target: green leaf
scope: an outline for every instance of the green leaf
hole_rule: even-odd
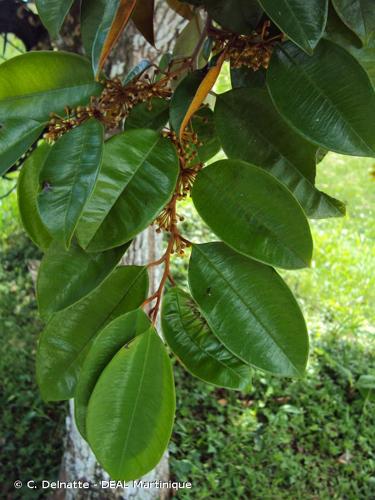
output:
[[[167,124],[169,117],[169,102],[163,99],[154,97],[148,102],[141,103],[134,107],[131,111],[125,122],[124,130],[138,129],[145,128],[160,131]]]
[[[213,333],[205,320],[202,316],[192,298],[189,294],[178,288],[172,288],[164,297],[162,316],[162,323],[164,338],[174,353],[187,369],[195,376],[209,383],[222,387],[241,390],[248,386],[251,379],[251,369],[227,349]]]
[[[91,58],[92,54],[92,50],[94,42],[98,28],[100,20],[104,14],[105,4],[105,0],[82,0],[81,9],[81,30],[82,40],[86,55]]]
[[[51,235],[69,248],[72,238],[87,201],[94,188],[100,168],[102,155],[104,136],[104,126],[93,118],[82,125],[73,129],[61,137],[53,146],[44,164],[40,174],[40,183],[42,190],[38,197],[38,204],[41,216]]]
[[[168,140],[161,137],[156,131],[148,130],[132,130],[115,136],[105,144],[102,167],[95,190],[86,207],[77,232],[80,243],[90,251],[101,251],[119,246],[130,240],[137,234],[146,228],[157,216],[170,199],[174,191],[179,170],[177,154],[174,147]]]
[[[332,2],[336,11],[342,20],[361,40],[364,46],[370,46],[375,40],[375,5],[373,0],[333,0]]]
[[[88,104],[90,96],[100,94],[102,85],[94,81],[91,67],[88,60],[75,54],[63,52],[30,52],[10,59],[0,65],[0,121],[12,118],[31,118],[37,121],[43,122],[48,120],[51,112],[63,115],[66,105],[73,107]]]
[[[284,44],[274,52],[267,75],[267,84],[272,98],[278,110],[291,126],[311,141],[327,149],[348,155],[371,156],[375,155],[375,128],[373,118],[375,114],[375,94],[367,75],[355,59],[342,48],[324,39],[316,49],[312,57],[307,56],[291,43]],[[340,90],[338,93],[338,81]]]
[[[26,153],[32,144],[37,141],[43,131],[45,124],[29,119],[23,119],[11,118],[9,119],[5,119],[1,125],[0,123],[0,175],[2,175],[20,159],[24,153]]]
[[[284,376],[299,376],[304,373],[308,354],[308,336],[303,316],[291,292],[279,275],[272,268],[240,255],[221,243],[213,243],[201,245],[194,245],[189,268],[189,284],[193,297],[216,337],[235,355],[250,365],[272,373]]]
[[[128,22],[135,6],[137,0],[97,0],[101,7],[94,7],[94,16],[100,11],[100,16],[93,19],[90,14],[90,27],[95,29],[96,25],[96,32],[93,40],[91,54],[94,74],[98,75],[111,51]]]
[[[288,189],[270,174],[259,168],[239,160],[221,160],[203,169],[197,176],[192,193],[193,202],[199,214],[217,236],[240,253],[269,264],[287,269],[296,269],[309,266],[312,258],[313,243],[308,222],[300,206]]]
[[[264,88],[266,84],[266,70],[262,68],[258,69],[258,71],[255,71],[250,68],[245,67],[235,68],[231,67],[230,71],[232,88],[242,88],[246,87],[259,88]]]
[[[228,157],[241,159],[252,163],[265,169],[291,190],[309,217],[314,218],[337,217],[345,214],[345,205],[315,188],[316,160],[317,147],[308,142],[287,125],[275,108],[266,89],[246,88],[228,92],[218,96],[215,109],[216,130],[220,138],[223,149]]]
[[[52,240],[51,236],[42,221],[38,209],[37,202],[37,198],[39,190],[39,178],[40,172],[49,153],[51,148],[47,143],[41,143],[25,162],[18,177],[18,185],[17,190],[18,204],[21,220],[24,228],[31,239],[37,246],[44,250],[48,248]]]
[[[224,28],[229,31],[241,34],[251,34],[257,26],[263,14],[263,12],[257,1],[253,0],[203,0],[201,3],[205,6],[210,16]]]
[[[374,88],[375,88],[375,43],[373,42],[368,45],[363,47],[359,39],[341,20],[335,11],[332,6],[329,11],[329,15],[325,35],[326,38],[336,43],[352,54],[354,58],[358,61],[368,74]]]
[[[39,15],[43,23],[48,30],[52,38],[57,38],[57,37],[62,26],[63,22],[71,7],[73,3],[73,0],[36,0],[36,4]]]
[[[117,318],[104,328],[95,339],[82,367],[74,396],[75,421],[78,428],[83,437],[86,439],[86,420],[88,403],[97,381],[102,372],[119,350],[130,342],[138,335],[143,333],[151,327],[150,321],[145,313],[141,309],[137,309]]]
[[[155,467],[160,460],[168,444],[171,435],[175,410],[175,394],[172,368],[168,355],[162,342],[154,329],[150,327],[148,331],[138,336],[125,348],[120,349],[116,355],[104,370],[95,387],[89,402],[87,417],[87,431],[88,441],[99,462],[113,479],[129,481],[137,479]]]
[[[258,0],[268,15],[277,26],[297,45],[308,54],[312,54],[323,34],[327,19],[328,8],[329,0]]]
[[[199,145],[194,147],[197,153],[197,158],[191,163],[194,164],[198,162],[205,163],[217,154],[221,148],[221,144],[216,131],[213,111],[207,107],[203,107],[194,114],[191,121],[191,130],[196,133],[199,141]]]
[[[186,25],[177,38],[173,51],[173,63],[170,69],[172,71],[180,70],[186,59],[194,54],[195,49],[198,45],[201,36],[204,29],[205,21],[199,10],[190,21]],[[196,60],[196,64],[198,68],[204,67],[207,63],[207,62],[203,54],[203,46],[197,55]],[[172,86],[175,88],[185,75],[189,73],[188,67],[185,72],[183,70],[176,80],[172,82]]]
[[[73,397],[75,388],[83,362],[95,338],[102,329],[115,318],[140,306],[146,298],[148,287],[148,277],[146,269],[142,267],[130,266],[119,268],[114,272],[97,288],[89,295],[70,307],[55,314],[46,326],[39,339],[37,355],[37,379],[43,399],[47,401],[65,400]]]
[[[188,74],[179,84],[174,93],[170,103],[170,124],[174,131],[178,134],[187,112],[194,98],[199,87],[207,73],[206,69],[202,70],[197,70]]]
[[[46,319],[56,312],[66,308],[77,302],[98,287],[114,269],[126,251],[130,244],[102,253],[86,253],[74,241],[68,251],[62,247],[60,243],[55,241],[49,247],[40,265],[37,282],[37,291],[39,311],[42,317]]]

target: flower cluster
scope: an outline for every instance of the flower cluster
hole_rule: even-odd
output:
[[[271,24],[270,21],[265,21],[261,29],[250,35],[238,35],[237,37],[228,39],[228,36],[224,33],[215,33],[215,43],[214,48],[215,52],[220,52],[226,49],[226,60],[230,61],[231,67],[235,68],[244,67],[250,68],[254,71],[258,71],[261,68],[268,69],[269,63],[274,49],[275,43],[283,38],[282,34],[270,37],[269,29]]]
[[[94,117],[103,123],[107,130],[113,130],[119,127],[123,121],[134,107],[138,104],[146,102],[151,102],[152,97],[165,98],[169,98],[172,93],[169,87],[169,79],[163,78],[156,82],[151,81],[147,74],[140,79],[135,80],[124,86],[119,78],[111,80],[106,80],[102,82],[104,88],[100,96],[93,96],[87,106],[79,106],[76,108],[66,108],[64,117],[52,114],[47,130],[44,137],[48,142],[53,142],[70,130],[80,125],[90,118]]]

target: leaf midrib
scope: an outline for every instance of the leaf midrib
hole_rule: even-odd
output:
[[[152,336],[151,329],[147,333],[149,337],[147,341],[147,345],[145,354],[143,362],[141,374],[135,401],[133,405],[128,427],[123,447],[121,454],[119,465],[120,470],[122,471],[128,444],[130,436],[132,432],[132,428],[140,396],[142,389],[144,378],[145,378],[146,368],[148,362],[148,358]],[[133,358],[131,365],[133,364],[135,357],[135,352]],[[137,347],[138,349],[142,342],[140,341]],[[129,366],[129,371],[131,371],[131,366]]]
[[[211,358],[217,363],[221,365],[231,371],[238,379],[240,376],[231,366],[226,364],[222,361],[216,358],[210,353],[196,342],[196,340],[186,333],[187,336],[196,347],[207,355],[207,357]],[[182,316],[180,303],[180,299],[181,298],[177,297],[177,304],[179,315],[178,319],[179,319],[181,326],[183,330],[188,331],[182,319]],[[236,356],[231,352],[222,344],[222,347],[234,357]],[[216,340],[221,343],[220,339]],[[211,334],[215,337],[212,331]],[[208,324],[207,323],[207,327],[210,328]],[[237,360],[241,361],[238,357]],[[202,329],[205,327],[202,325]]]

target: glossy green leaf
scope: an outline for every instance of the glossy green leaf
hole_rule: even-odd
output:
[[[93,46],[100,20],[103,16],[105,7],[105,0],[82,0],[81,5],[81,30],[82,40],[86,55],[91,58]]]
[[[342,48],[331,42],[323,39],[312,56],[307,56],[291,43],[283,44],[273,55],[267,75],[267,84],[272,98],[278,110],[290,125],[311,141],[327,149],[348,155],[365,156],[375,156],[375,94],[367,74],[354,58]]]
[[[268,15],[272,20],[291,40],[308,54],[312,54],[323,34],[327,18],[329,0],[258,0]]]
[[[164,337],[173,352],[188,370],[197,377],[209,383],[222,387],[233,389],[243,389],[250,384],[251,376],[251,368],[225,348],[218,338],[214,335],[189,294],[178,288],[172,288],[164,297],[162,316],[162,324]]]
[[[332,0],[332,2],[336,11],[342,20],[361,40],[365,46],[369,46],[375,42],[375,4],[373,0]]]
[[[39,137],[43,131],[45,124],[29,119],[24,119],[10,118],[9,120],[5,119],[0,125],[0,175],[2,175],[19,160],[22,156]]]
[[[308,222],[302,209],[289,190],[269,173],[248,163],[238,160],[221,160],[203,169],[197,176],[192,193],[193,202],[199,214],[217,236],[237,251],[266,263],[287,269],[296,269],[309,266],[312,258],[313,243]]]
[[[118,246],[130,240],[149,225],[156,217],[168,202],[175,188],[178,174],[178,161],[175,149],[167,139],[162,138],[158,132],[150,130],[131,130],[114,137],[105,144],[102,167],[95,190],[86,207],[77,232],[80,243],[90,251],[101,251]]]
[[[169,117],[169,102],[163,99],[154,97],[149,102],[141,103],[132,109],[125,122],[124,130],[126,130],[146,128],[159,131],[167,124]]]
[[[100,7],[94,7],[94,13],[100,12],[101,16],[94,18],[90,17],[91,22],[93,21],[93,28],[96,20],[97,29],[93,40],[91,53],[94,72],[96,76],[101,70],[106,60],[128,22],[136,4],[136,0],[96,0]]]
[[[37,378],[42,396],[46,401],[64,400],[73,397],[75,388],[83,362],[95,338],[102,329],[115,318],[139,307],[146,298],[148,287],[148,277],[146,269],[142,267],[131,266],[118,268],[97,288],[89,295],[70,307],[55,314],[46,326],[39,339],[37,355]]]
[[[40,185],[42,190],[38,197],[38,206],[43,221],[52,236],[61,242],[68,248],[86,203],[94,188],[100,170],[104,137],[104,126],[93,118],[82,125],[73,129],[61,137],[53,146],[44,164],[40,174]]]
[[[48,30],[52,38],[57,38],[58,34],[60,30],[64,20],[70,9],[73,3],[73,0],[36,0],[36,4],[39,15],[43,23]]]
[[[130,243],[121,247],[101,253],[86,253],[74,241],[68,251],[60,243],[55,241],[49,247],[40,265],[37,282],[37,291],[39,311],[42,317],[46,319],[56,312],[66,308],[77,302],[98,287],[114,269],[127,249]]]
[[[266,70],[262,68],[258,69],[258,71],[255,71],[250,68],[244,67],[237,68],[231,68],[230,71],[232,88],[242,88],[246,87],[257,88],[264,88],[266,84]]]
[[[137,309],[117,318],[104,328],[95,339],[82,367],[74,396],[75,422],[82,436],[86,438],[86,421],[87,409],[90,397],[97,381],[102,372],[119,350],[128,344],[138,335],[143,333],[151,327],[150,321],[145,313],[141,309]]]
[[[88,60],[75,54],[63,52],[44,51],[30,52],[10,59],[0,65],[0,121],[12,118],[30,118],[42,122],[48,120],[51,112],[64,115],[64,110],[67,105],[72,107],[89,103],[90,96],[100,94],[102,85],[94,81],[91,67]]]
[[[212,243],[201,245],[194,245],[189,268],[189,284],[193,296],[213,332],[232,353],[250,365],[272,373],[284,376],[299,376],[304,373],[308,354],[308,337],[304,319],[297,303],[291,292],[279,275],[270,267],[240,255],[221,243]]]
[[[374,88],[375,88],[375,41],[371,42],[366,46],[362,46],[362,44],[358,37],[343,23],[335,11],[332,6],[329,11],[329,15],[326,28],[325,37],[341,46],[346,50],[351,53],[366,71],[371,81]]]
[[[193,148],[196,149],[197,155],[196,159],[192,162],[193,164],[199,162],[205,163],[217,154],[221,148],[221,144],[216,130],[213,111],[207,107],[203,107],[197,112],[196,112],[191,121],[191,128],[197,135],[199,141],[199,145]]]
[[[198,4],[203,4],[206,8],[210,16],[224,28],[229,31],[241,34],[251,34],[258,24],[263,14],[262,9],[256,0],[199,0]]]
[[[137,479],[155,467],[160,460],[168,444],[171,435],[175,410],[175,394],[172,368],[166,349],[155,331],[152,327],[146,332],[136,337],[127,347],[120,349],[116,355],[104,370],[99,379],[90,398],[87,416],[87,433],[88,441],[99,462],[113,479],[129,481]]]
[[[38,209],[37,202],[37,198],[39,190],[39,178],[40,172],[49,153],[51,148],[47,143],[41,143],[25,162],[22,168],[18,178],[17,194],[19,211],[23,226],[29,236],[34,243],[45,251],[49,246],[52,239],[48,231],[42,221]]]
[[[172,97],[170,104],[170,124],[176,133],[179,132],[184,119],[198,89],[207,73],[207,70],[197,70],[187,75],[179,84]]]
[[[175,71],[181,69],[181,65],[185,62],[187,58],[192,56],[198,44],[205,26],[205,21],[200,12],[196,12],[194,16],[187,24],[176,39],[173,51],[173,62],[171,66],[171,71]],[[204,67],[208,63],[204,57],[202,48],[197,55],[196,60],[197,67],[200,68]],[[189,73],[189,69],[186,67],[186,71],[182,71],[175,81],[172,82],[172,86],[175,88],[185,76]]]
[[[251,88],[245,88],[228,92],[219,96],[216,103],[215,111],[216,129],[221,141],[222,146],[228,158],[237,158],[250,162],[267,170],[290,189],[309,217],[316,218],[335,217],[345,215],[345,205],[318,190],[315,186],[316,162],[317,147],[308,142],[287,125],[275,108],[266,89]]]

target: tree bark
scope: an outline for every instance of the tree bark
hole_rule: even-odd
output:
[[[67,431],[66,436],[65,451],[61,468],[60,481],[86,480],[91,484],[90,490],[62,490],[55,497],[69,499],[99,499],[126,498],[143,499],[166,498],[168,491],[159,489],[139,489],[131,487],[113,490],[101,489],[101,481],[109,480],[108,476],[98,464],[88,445],[81,437],[75,425],[73,416],[74,410],[72,400],[69,405],[69,413],[66,420]],[[164,0],[156,0],[156,48],[151,47],[138,33],[134,26],[129,26],[127,32],[122,41],[116,48],[110,62],[110,73],[111,77],[124,74],[141,60],[145,58],[156,61],[161,54],[170,50],[177,33],[184,25],[184,20],[172,11]],[[136,238],[126,255],[124,260],[125,264],[135,264],[139,265],[156,260],[162,253],[162,241],[161,236],[156,234],[153,228],[150,228]],[[145,481],[152,481],[156,480],[169,481],[168,453],[166,453],[157,467],[141,480]],[[150,292],[156,291],[160,279],[160,269],[154,267],[150,275]]]

